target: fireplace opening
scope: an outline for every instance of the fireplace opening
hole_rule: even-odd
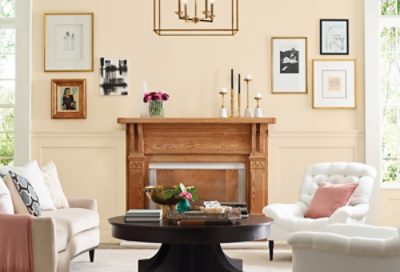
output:
[[[149,163],[149,176],[148,185],[153,186],[157,185],[161,186],[176,185],[183,182],[186,186],[195,186],[198,192],[199,200],[203,201],[212,200],[216,200],[222,202],[246,202],[246,176],[244,163],[169,163]],[[150,201],[146,201],[146,208],[154,208],[157,206]]]

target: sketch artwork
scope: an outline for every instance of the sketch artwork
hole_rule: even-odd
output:
[[[299,51],[294,48],[290,49],[292,50],[280,51],[280,73],[295,74],[299,73]]]
[[[66,31],[64,38],[64,51],[74,51],[75,49],[75,33],[68,31]]]
[[[114,59],[100,58],[100,73],[101,77],[100,84],[100,91],[101,95],[107,95],[105,96],[114,95],[128,95],[128,86],[127,81],[128,65],[126,59],[120,59],[116,60]]]
[[[349,42],[348,41],[348,20],[321,20],[321,54],[344,55],[349,53],[348,46]]]

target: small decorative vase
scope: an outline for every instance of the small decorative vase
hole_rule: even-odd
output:
[[[187,211],[190,211],[191,209],[191,208],[189,200],[185,199],[183,199],[179,201],[176,206],[176,209],[178,213],[183,213]]]
[[[149,113],[150,117],[154,117],[158,118],[160,117],[164,117],[164,114],[163,101],[159,100],[151,100],[153,101],[149,101]]]

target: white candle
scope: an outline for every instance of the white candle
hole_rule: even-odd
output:
[[[249,73],[245,78],[245,80],[252,80],[252,77]]]
[[[257,93],[255,98],[261,99],[262,98],[262,94],[261,93]]]

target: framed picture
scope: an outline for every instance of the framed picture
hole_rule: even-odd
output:
[[[273,37],[271,46],[272,50],[272,94],[307,94],[307,37]]]
[[[320,19],[320,55],[349,55],[349,20],[345,19]]]
[[[51,115],[53,119],[86,119],[86,79],[54,79],[51,83]]]
[[[44,72],[89,72],[93,71],[93,29],[94,25],[93,18],[94,17],[93,13],[45,13],[44,18]]]
[[[313,60],[313,108],[318,109],[356,109],[356,60]]]
[[[128,86],[127,81],[128,67],[128,63],[127,59],[116,59],[100,58],[100,94],[106,96],[111,96],[120,95],[124,96],[128,95]]]

